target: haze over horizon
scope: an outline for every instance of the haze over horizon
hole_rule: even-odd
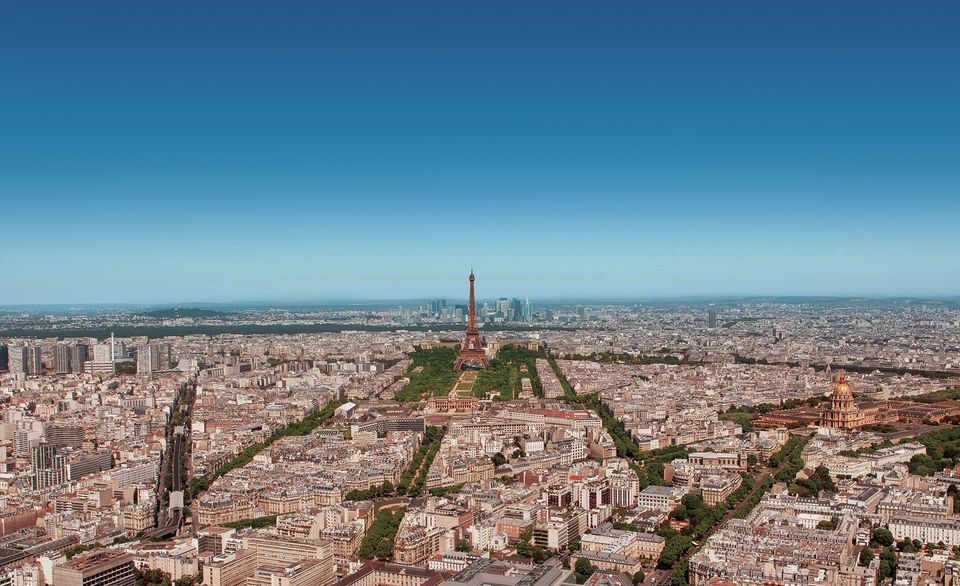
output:
[[[213,309],[227,312],[252,309],[278,308],[367,307],[410,306],[424,303],[437,299],[442,299],[451,305],[466,302],[468,297],[454,293],[449,295],[444,294],[396,298],[357,297],[351,298],[209,300],[137,301],[29,303],[0,304],[0,310],[13,311],[20,309],[71,309],[75,310],[104,308],[157,309]],[[682,295],[646,296],[528,296],[505,293],[479,297],[476,302],[492,303],[502,297],[526,299],[539,306],[565,305],[670,304],[706,305],[715,303],[719,305],[766,300],[788,303],[839,302],[851,300],[862,300],[866,302],[891,302],[960,303],[960,295],[926,296],[914,295]]]
[[[124,303],[149,304],[465,298],[469,267],[476,269],[478,297],[603,298],[770,296],[956,297],[960,292],[960,35],[960,5],[955,2],[674,3],[655,5],[622,2],[576,3],[289,3],[280,11],[253,2],[156,4],[97,1],[86,3],[15,3],[0,18],[0,68],[7,83],[1,95],[0,180],[5,239],[0,251],[0,305]]]

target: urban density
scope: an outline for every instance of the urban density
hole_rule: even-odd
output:
[[[8,0],[0,9],[0,586],[960,586],[960,0]]]
[[[0,403],[0,583],[18,586],[165,583],[218,586],[492,584],[735,584],[952,585],[960,579],[960,306],[936,302],[766,299],[689,303],[543,305],[526,298],[477,298],[472,271],[465,301],[432,300],[398,307],[211,310],[180,308],[53,313],[7,312],[0,317]]]

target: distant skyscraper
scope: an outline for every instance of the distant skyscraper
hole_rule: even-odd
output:
[[[27,361],[27,373],[33,375],[39,375],[43,373],[42,348],[38,346],[28,348]]]
[[[160,354],[158,344],[148,344],[137,349],[137,360],[136,365],[138,374],[149,374],[155,370],[159,369]]]
[[[8,361],[9,371],[16,374],[25,374],[28,372],[29,354],[29,348],[24,346],[15,347],[11,348],[10,347]]]
[[[159,358],[159,363],[158,368],[161,370],[171,370],[172,366],[172,359],[171,344],[158,344]]]
[[[512,314],[511,319],[518,321],[522,321],[524,318],[524,310],[522,301],[515,297],[512,301]]]
[[[93,362],[102,363],[112,362],[113,358],[113,348],[111,344],[98,344],[93,346]]]
[[[533,317],[532,310],[532,306],[530,302],[529,298],[526,298],[524,308],[524,317],[525,321],[532,321]]]
[[[712,305],[708,309],[708,326],[711,328],[717,328],[717,311]]]
[[[64,344],[58,344],[55,348],[55,372],[58,374],[65,374],[71,372],[71,347]]]
[[[0,344],[0,371],[9,370],[9,350],[6,344]]]
[[[155,371],[162,370],[170,370],[171,366],[171,350],[169,344],[149,344],[142,347],[137,350],[137,370],[138,374],[148,374]]]
[[[78,344],[71,347],[70,356],[70,370],[74,373],[84,373],[85,362],[88,360],[88,346],[84,344]]]
[[[113,345],[109,343],[98,344],[93,347],[93,359],[86,365],[86,369],[91,374],[107,374],[115,372],[115,364],[113,359],[114,351]]]
[[[498,316],[504,319],[508,319],[510,310],[510,303],[508,299],[502,296],[496,303],[496,311]]]

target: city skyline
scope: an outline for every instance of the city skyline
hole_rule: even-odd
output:
[[[454,297],[471,265],[479,272],[478,295],[621,299],[781,295],[954,297],[960,293],[960,199],[957,195],[960,124],[960,39],[954,34],[960,7],[948,2],[807,4],[800,8],[756,2],[659,6],[614,3],[465,7],[429,2],[369,7],[290,4],[285,10],[265,11],[253,4],[152,6],[100,1],[50,9],[25,2],[9,8],[0,26],[0,52],[9,89],[0,96],[6,119],[0,138],[6,245],[0,248],[0,305],[358,300]]]
[[[0,585],[44,586],[960,586],[960,34],[960,2],[948,0],[807,1],[731,0],[312,1],[12,2],[0,14],[0,446]]]
[[[359,298],[352,299],[276,300],[205,301],[141,302],[68,303],[0,304],[0,311],[47,311],[123,310],[132,311],[137,310],[188,309],[219,310],[228,313],[234,311],[276,309],[294,309],[321,310],[343,308],[361,309],[366,307],[382,309],[401,307],[413,309],[419,306],[428,306],[433,301],[440,300],[452,305],[467,303],[467,298],[454,295],[447,296],[439,295],[395,299]],[[739,295],[718,296],[702,295],[646,297],[532,297],[512,295],[505,297],[510,300],[518,299],[542,307],[586,305],[654,305],[709,306],[715,304],[719,307],[762,301],[788,305],[799,304],[817,305],[849,302],[864,303],[921,304],[960,303],[960,295],[933,296],[833,295],[757,295],[753,296]],[[494,307],[503,296],[477,296],[477,304]]]

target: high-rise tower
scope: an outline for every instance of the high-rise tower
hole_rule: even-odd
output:
[[[476,308],[474,290],[475,277],[472,270],[469,277],[470,289],[468,311],[468,320],[465,338],[460,351],[460,355],[455,365],[455,370],[478,369],[489,367],[489,361],[483,349],[476,321]]]

